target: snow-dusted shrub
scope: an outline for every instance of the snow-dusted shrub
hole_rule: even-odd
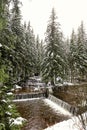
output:
[[[20,116],[20,115],[17,110],[15,104],[12,102],[13,98],[13,93],[9,91],[8,87],[4,86],[0,86],[0,130],[3,130],[1,129],[6,130],[20,130],[20,129],[26,121],[26,120],[21,117]]]

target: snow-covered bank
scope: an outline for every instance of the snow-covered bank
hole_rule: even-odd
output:
[[[77,117],[73,117],[73,118],[66,121],[61,122],[54,125],[43,130],[84,130],[82,126],[82,124]],[[87,128],[85,129],[87,130]]]
[[[60,113],[59,112],[65,115],[67,115],[72,118],[70,119],[66,121],[61,122],[54,125],[45,129],[46,130],[84,130],[82,124],[81,120],[79,120],[79,118],[75,116],[73,118],[72,115],[72,114],[59,106],[55,103],[51,101],[48,99],[44,99],[44,102],[49,105],[49,106],[53,108],[53,109],[56,113]],[[83,115],[85,122],[87,119],[87,113],[84,113]],[[86,129],[87,130],[87,126]]]
[[[70,119],[66,121],[61,122],[54,125],[43,130],[85,130],[86,129],[87,130],[87,117],[87,113],[84,113],[83,115],[85,127],[86,127],[85,129],[83,128],[82,121],[80,117],[79,118],[75,116]]]
[[[47,104],[52,108],[53,108],[53,109],[56,113],[60,113],[64,115],[66,115],[70,117],[73,115],[68,111],[61,107],[55,103],[48,99],[44,99],[44,102]]]

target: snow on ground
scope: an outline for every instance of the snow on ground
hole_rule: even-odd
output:
[[[78,118],[76,117],[72,117],[72,118],[66,121],[61,122],[54,125],[43,130],[84,130],[82,126],[82,124]]]
[[[50,106],[52,109],[53,107],[53,110],[57,113],[59,113],[70,116],[71,118],[72,114],[71,113],[58,105],[52,101],[48,99],[44,99],[44,102]]]
[[[69,116],[72,118],[66,121],[61,122],[54,125],[43,130],[84,130],[82,126],[82,124],[79,119],[79,118],[75,116],[73,117],[71,117],[73,115],[66,110],[62,108],[55,103],[48,99],[44,99],[45,103],[47,104],[54,109],[54,111],[58,112],[58,114],[60,110],[60,114],[61,113],[65,115],[69,115]],[[83,114],[84,119],[86,122],[87,118],[87,113],[85,114]]]
[[[44,99],[44,102],[49,105],[49,106],[53,108],[53,109],[56,113],[60,113],[58,112],[61,111],[59,112],[65,115],[67,115],[71,117],[71,119],[58,123],[52,126],[45,129],[43,130],[84,130],[82,126],[82,124],[79,119],[79,118],[75,116],[73,117],[71,116],[73,115],[66,110],[62,108],[55,103],[48,99]],[[86,119],[85,118],[87,117],[87,113],[85,114],[83,114],[85,121]]]

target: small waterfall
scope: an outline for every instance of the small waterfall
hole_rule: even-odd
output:
[[[57,98],[50,94],[49,95],[48,99],[49,99],[57,104],[61,107],[67,110],[74,115],[76,115],[78,111],[78,108],[70,105],[70,104],[67,103]]]
[[[14,95],[14,99],[17,99],[15,100],[20,99],[27,99],[32,98],[45,97],[45,93],[35,93],[33,94],[16,94]]]
[[[42,98],[47,98],[59,105],[61,107],[68,111],[74,115],[76,115],[78,111],[78,108],[69,104],[68,103],[61,100],[57,98],[50,94],[48,94],[50,96],[47,96],[47,95],[46,91],[45,93],[37,93],[29,94],[31,93],[23,94],[16,94],[14,95],[14,99],[19,100],[20,99],[24,99],[35,98],[39,98],[44,97]]]

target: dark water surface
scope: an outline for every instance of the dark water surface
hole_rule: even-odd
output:
[[[22,117],[26,118],[28,120],[27,123],[21,130],[42,130],[48,127],[49,126],[53,125],[54,124],[62,121],[65,120],[69,119],[69,117],[67,116],[65,116],[59,113],[56,113],[54,110],[44,103],[43,99],[34,99],[36,100],[32,100],[26,101],[16,102],[16,103],[18,110]]]
[[[72,105],[73,106],[75,106],[79,109],[78,114],[81,114],[87,111],[87,82],[86,84],[82,84],[69,86],[61,87],[61,89],[57,89],[57,86],[55,89],[53,95],[58,98]]]

